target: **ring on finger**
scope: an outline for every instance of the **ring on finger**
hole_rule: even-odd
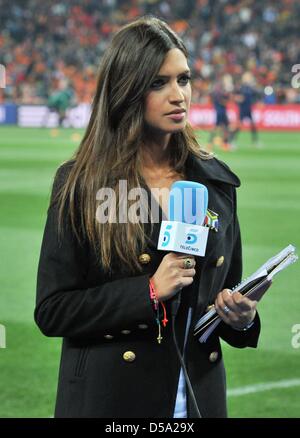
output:
[[[224,313],[227,314],[230,312],[230,308],[229,310],[228,306],[225,305],[223,309]]]
[[[185,258],[184,261],[184,269],[189,269],[193,267],[193,260],[190,258]]]

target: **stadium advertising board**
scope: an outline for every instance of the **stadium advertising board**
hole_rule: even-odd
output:
[[[59,118],[57,113],[49,110],[47,106],[43,105],[20,105],[18,109],[18,125],[24,127],[42,127],[53,128],[58,126],[59,122]],[[71,108],[67,110],[65,119],[63,123],[63,127],[82,128],[86,128],[90,115],[90,111],[91,107],[87,104],[78,104],[80,105]]]
[[[268,131],[275,130],[289,130],[296,131],[300,130],[300,105],[295,104],[283,105],[262,105],[258,104],[253,106],[253,117],[256,125],[259,130],[264,130]],[[206,128],[212,127],[215,121],[215,111],[211,105],[198,105],[196,104],[191,107],[189,119],[193,127]],[[238,119],[238,110],[236,106],[232,106],[228,105],[228,116],[231,123],[234,124]],[[247,123],[245,123],[245,128],[247,129]]]
[[[0,125],[7,124],[16,124],[17,122],[17,106],[14,104],[4,104],[0,105]]]
[[[300,105],[295,104],[283,105],[262,105],[258,104],[253,106],[253,114],[254,120],[258,129],[269,131],[275,130],[300,131]],[[0,124],[16,124],[18,119],[18,125],[24,127],[58,127],[58,114],[50,111],[45,105],[20,105],[17,110],[15,105],[10,105],[0,105]],[[189,117],[191,124],[196,128],[210,128],[214,125],[215,115],[214,108],[210,105],[205,105],[195,104],[191,106]],[[86,128],[90,115],[90,105],[86,104],[81,104],[68,110],[63,125],[65,127],[82,128]],[[230,122],[234,124],[238,118],[238,110],[236,106],[228,106],[228,115]],[[243,127],[247,129],[247,122]]]

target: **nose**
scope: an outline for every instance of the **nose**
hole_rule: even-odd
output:
[[[184,95],[183,91],[177,82],[177,81],[171,86],[169,96],[169,102],[172,103],[182,103],[184,100]]]

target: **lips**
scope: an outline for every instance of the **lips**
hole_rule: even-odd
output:
[[[178,109],[166,114],[166,118],[167,117],[175,122],[182,122],[184,120],[186,111],[182,109]]]
[[[167,115],[169,115],[182,114],[186,112],[185,109],[178,109],[174,110],[166,114]]]

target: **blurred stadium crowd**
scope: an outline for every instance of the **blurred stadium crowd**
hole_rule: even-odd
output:
[[[167,21],[183,39],[190,53],[190,64],[193,74],[194,102],[205,103],[209,101],[213,84],[225,75],[231,84],[239,80],[246,71],[251,73],[262,100],[272,103],[300,103],[299,91],[291,87],[292,66],[300,62],[300,40],[299,36],[300,4],[299,0],[162,0],[22,0],[0,0],[1,27],[0,32],[0,63],[6,67],[7,88],[0,90],[0,101],[31,104],[47,103],[57,89],[65,87],[71,90],[75,101],[90,103],[94,92],[99,61],[111,38],[112,33],[124,24],[144,14],[153,14]]]

